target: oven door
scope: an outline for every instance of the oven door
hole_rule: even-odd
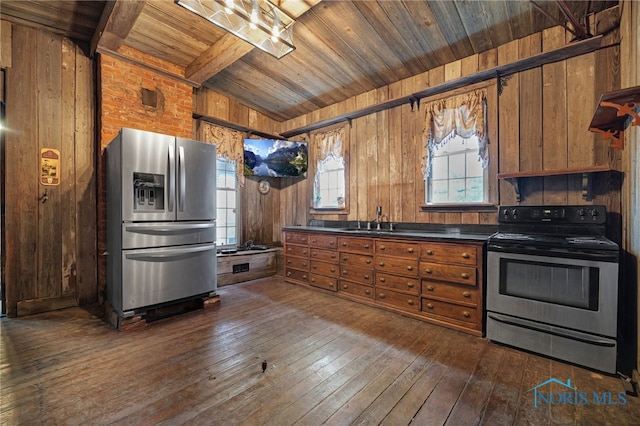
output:
[[[546,324],[615,338],[617,331],[618,263],[609,262],[515,253],[487,251],[487,311],[498,313]]]

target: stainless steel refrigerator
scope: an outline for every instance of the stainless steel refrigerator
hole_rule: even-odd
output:
[[[216,268],[216,146],[204,143],[145,131],[123,128],[106,148],[107,177],[107,299],[122,318],[126,318],[151,307],[205,295],[214,295],[217,289]]]

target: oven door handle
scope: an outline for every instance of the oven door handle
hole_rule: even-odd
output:
[[[545,324],[537,323],[519,318],[511,317],[489,312],[487,316],[496,321],[545,333],[594,345],[608,347],[612,347],[616,346],[615,340],[605,338],[571,330],[557,327]]]

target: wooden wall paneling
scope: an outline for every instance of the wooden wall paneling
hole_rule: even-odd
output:
[[[75,105],[76,81],[75,48],[73,42],[63,38],[61,48],[62,73],[60,83],[63,90],[61,94],[61,109],[60,132],[61,144],[65,148],[61,153],[61,217],[62,248],[61,265],[62,273],[60,278],[61,284],[61,294],[76,294],[76,257],[77,253],[76,226],[77,210],[76,190],[77,180],[75,162],[76,153],[74,132],[75,126]]]
[[[384,110],[376,113],[377,153],[377,162],[376,166],[378,199],[379,204],[383,209],[383,213],[387,214],[391,222],[398,220],[391,215],[391,205],[390,199],[392,190],[389,183],[390,175],[390,167],[389,163],[390,157],[389,134],[390,134],[389,121],[389,110]],[[383,102],[389,99],[389,93],[388,86],[378,90],[378,101]]]
[[[478,71],[482,71],[494,68],[498,65],[498,48],[494,48],[478,54]]]
[[[97,301],[97,214],[87,212],[96,212],[97,200],[97,149],[95,120],[96,110],[96,91],[94,61],[84,55],[81,47],[74,45],[76,69],[75,76],[75,117],[74,138],[75,142],[76,194],[75,198],[77,218],[76,223],[76,270],[77,296],[80,304],[92,303]]]
[[[499,96],[498,98],[497,82],[487,87],[487,112],[489,151],[489,155],[488,176],[489,180],[488,185],[488,202],[498,206],[500,202],[499,184],[497,177],[499,166],[499,149],[498,124]],[[479,214],[480,223],[482,223],[482,214]]]
[[[439,66],[441,67],[434,68],[428,71],[429,86],[432,87],[439,85],[445,82],[445,66]],[[443,213],[435,211],[430,211],[428,215],[425,219],[432,223],[444,223],[445,218]],[[426,120],[426,116],[422,116],[422,121]]]
[[[0,67],[5,68],[12,67],[12,25],[10,22],[2,20],[0,23]]]
[[[416,131],[414,123],[418,116],[417,106],[413,108],[410,105],[406,104],[400,107],[402,115],[402,140],[401,151],[402,155],[401,178],[401,185],[399,188],[402,193],[402,202],[401,206],[402,216],[402,222],[415,222],[418,203],[415,197],[416,174],[415,172],[416,162],[417,142]],[[402,79],[402,91],[412,93],[415,89],[415,78]]]
[[[567,161],[569,169],[595,165],[594,149],[596,141],[596,133],[588,131],[594,108],[593,101],[595,97],[595,52],[567,59],[567,129],[568,151]],[[582,175],[568,175],[568,204],[582,204],[586,202],[582,196]]]
[[[402,184],[402,125],[403,111],[402,107],[397,107],[389,110],[389,138],[388,142],[389,148],[389,162],[388,160],[389,174],[390,202],[389,211],[390,216],[400,223],[403,219],[402,213],[402,193],[399,189]],[[402,88],[401,82],[397,82],[389,85],[389,97],[392,99],[401,96]]]
[[[543,127],[542,70],[541,66],[519,73],[519,100],[520,116],[519,131],[520,171],[534,171],[543,169],[543,152],[542,139]],[[542,178],[528,178],[522,190],[524,199],[521,204],[536,205],[542,204],[543,192]],[[542,52],[541,34],[537,33],[519,40],[519,58],[525,58]]]
[[[367,194],[366,214],[375,218],[376,206],[381,205],[378,189],[378,181],[379,183],[378,170],[379,164],[378,159],[377,115],[374,113],[366,116],[359,123],[359,125],[364,124],[364,128],[358,133],[363,136],[358,142],[365,155],[364,162],[366,169],[366,173],[361,173],[358,180],[360,182],[359,191],[365,190]],[[376,91],[371,91],[366,93],[366,105],[374,105],[377,101],[377,95]],[[388,211],[383,210],[384,214],[388,215]]]
[[[18,301],[37,297],[38,262],[34,254],[38,248],[38,193],[39,187],[37,178],[38,162],[37,125],[32,118],[37,116],[37,98],[35,89],[37,80],[35,59],[34,55],[15,55],[11,68],[6,68],[6,121],[7,127],[16,131],[6,133],[5,175],[6,231],[6,256],[5,263],[7,315],[14,318],[17,314],[17,305]],[[19,26],[13,26],[13,50],[24,52],[35,52],[37,44],[36,30]]]
[[[562,169],[567,167],[567,152],[568,148],[567,133],[567,78],[566,61],[561,61],[543,66],[543,98],[544,102],[543,117],[543,166],[544,170]],[[567,203],[567,176],[562,176],[544,177],[544,204],[561,205]],[[561,27],[553,27],[542,32],[543,51],[547,51],[563,46],[565,42],[565,30]]]
[[[479,68],[479,55],[475,54],[461,60],[461,76],[467,76],[478,72]],[[460,223],[471,224],[475,224],[479,223],[479,216],[477,212],[462,212],[460,216]]]
[[[351,198],[355,201],[356,215],[364,220],[371,220],[373,217],[368,209],[367,178],[367,173],[368,165],[366,162],[366,144],[363,142],[365,137],[366,116],[355,119],[351,122],[352,128],[350,133],[351,137],[350,162],[351,166],[350,171],[350,179],[352,183],[350,187],[351,191]],[[356,104],[358,108],[366,104],[365,94],[355,97]]]
[[[68,146],[63,146],[61,138],[61,127],[62,117],[60,105],[62,100],[61,75],[61,55],[62,47],[61,38],[39,29],[37,35],[36,72],[36,84],[35,89],[38,94],[37,116],[38,130],[37,140],[38,152],[43,148],[51,148],[56,149],[60,152],[62,159],[66,159]],[[62,221],[62,206],[61,202],[62,194],[65,188],[62,183],[57,186],[39,186],[38,193],[42,198],[45,193],[49,196],[38,204],[38,274],[36,299],[61,296],[62,256],[62,230],[60,225]],[[65,179],[73,179],[73,175],[67,170],[58,170]],[[38,169],[38,174],[32,177],[39,179],[40,174]],[[59,167],[66,167],[64,162]]]
[[[502,92],[498,98],[499,112],[498,116],[499,124],[499,165],[498,169],[500,173],[519,172],[519,122],[520,118],[519,105],[519,74],[512,74],[506,81],[506,85],[502,85]],[[498,65],[507,64],[516,61],[519,57],[519,44],[517,40],[498,47]],[[505,205],[516,204],[516,196],[512,185],[502,179],[499,184],[499,203]]]
[[[414,172],[415,180],[415,192],[414,196],[416,205],[415,208],[415,222],[428,222],[428,213],[422,211],[420,207],[426,203],[426,183],[424,179],[424,175],[422,169],[423,158],[426,158],[426,141],[424,133],[425,127],[425,114],[424,110],[416,106],[416,110],[412,113],[416,143]],[[414,87],[417,92],[429,86],[429,75],[427,71],[414,78]]]

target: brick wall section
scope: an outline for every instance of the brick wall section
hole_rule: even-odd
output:
[[[98,61],[98,106],[100,137],[100,160],[98,164],[98,254],[104,253],[106,249],[106,202],[104,149],[117,134],[122,126],[187,138],[192,138],[192,113],[193,103],[191,86],[179,80],[106,54],[101,54]],[[184,76],[185,69],[123,45],[117,53],[137,61],[175,75]],[[101,255],[98,264],[98,286],[99,302],[104,302],[106,285],[106,259]],[[157,92],[157,108],[143,105],[142,98],[143,89]]]

